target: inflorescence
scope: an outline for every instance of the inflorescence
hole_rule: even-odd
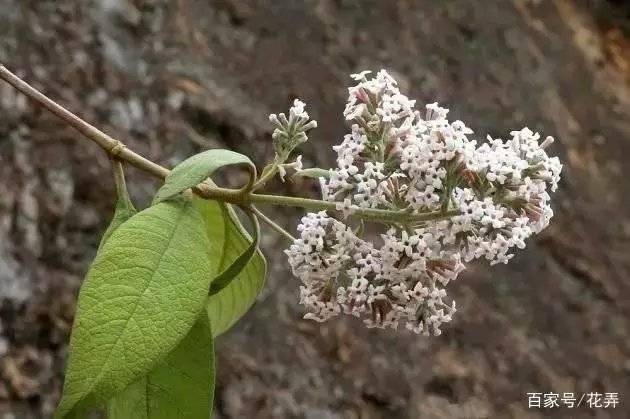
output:
[[[464,268],[464,262],[485,257],[491,264],[506,263],[513,257],[513,248],[525,248],[525,239],[545,228],[553,214],[548,191],[556,191],[562,166],[557,157],[548,157],[545,148],[554,141],[550,136],[540,143],[540,135],[526,128],[511,132],[510,140],[492,139],[480,144],[468,137],[474,132],[462,122],[447,120],[448,110],[434,103],[426,105],[424,113],[416,109],[414,101],[401,94],[395,81],[384,69],[373,78],[368,71],[351,76],[358,83],[350,89],[344,114],[352,129],[334,149],[337,154],[337,166],[329,170],[329,176],[320,178],[323,200],[335,203],[343,221],[332,217],[324,211],[306,214],[298,228],[300,235],[286,252],[292,271],[302,282],[300,302],[307,308],[305,318],[324,321],[341,313],[362,317],[368,327],[397,328],[401,323],[416,333],[440,335],[440,325],[449,321],[456,310],[455,301],[448,301],[446,287]],[[317,125],[309,119],[302,102],[296,100],[288,118],[272,116],[277,157],[283,163],[296,145],[306,140],[305,131]],[[369,241],[346,220],[361,208],[375,208],[401,212],[400,220],[389,222],[377,242]],[[438,211],[445,215],[440,220],[419,222],[407,216]]]

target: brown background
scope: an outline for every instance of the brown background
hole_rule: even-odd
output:
[[[231,0],[203,1],[129,0],[71,1],[1,0],[0,5],[0,60],[63,104],[151,158],[170,166],[191,154],[212,147],[228,147],[252,156],[262,166],[271,155],[268,113],[286,110],[294,96],[303,98],[320,125],[302,151],[308,163],[324,166],[334,161],[330,146],[339,141],[345,130],[342,114],[349,72],[385,67],[397,76],[404,91],[421,102],[440,100],[480,135],[506,136],[510,130],[527,126],[558,138],[552,149],[566,164],[551,226],[508,265],[491,269],[474,263],[452,287],[461,309],[442,337],[430,338],[366,329],[353,319],[339,319],[323,325],[301,320],[297,282],[287,272],[278,237],[270,232],[264,236],[264,249],[270,264],[268,283],[258,303],[235,329],[218,340],[218,382],[215,413],[217,418],[591,418],[630,418],[630,8],[625,0],[468,1]],[[98,148],[0,82],[0,412],[16,418],[48,418],[58,400],[76,292],[113,208],[113,188],[105,155]],[[549,392],[620,392],[621,405],[615,409],[527,410],[527,391]],[[146,205],[158,184],[132,168],[127,173],[137,203]],[[285,193],[316,193],[313,184],[274,184],[271,188]],[[299,212],[276,212],[292,230]]]

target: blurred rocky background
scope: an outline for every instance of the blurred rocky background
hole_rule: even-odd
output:
[[[442,337],[430,338],[364,328],[354,319],[341,319],[322,325],[301,319],[297,282],[288,274],[279,237],[268,231],[263,246],[270,265],[267,286],[254,308],[232,331],[219,339],[215,418],[605,418],[630,418],[630,91],[630,6],[626,0],[483,0],[363,0],[1,0],[0,5],[0,61],[64,105],[148,157],[169,167],[201,149],[228,147],[252,156],[261,167],[272,155],[267,114],[286,110],[295,96],[304,99],[320,125],[302,151],[308,164],[325,166],[334,161],[330,146],[341,139],[345,129],[342,113],[351,71],[386,68],[399,78],[402,89],[421,103],[438,100],[479,134],[501,137],[525,125],[559,139],[552,147],[566,164],[552,226],[515,257],[511,265],[492,268],[474,263],[452,288],[460,309]],[[0,82],[0,418],[50,418],[59,398],[76,293],[113,210],[114,193],[106,156],[99,148]],[[615,409],[527,410],[527,392],[590,392],[618,392],[622,403]],[[147,204],[158,183],[135,169],[127,170],[132,195],[139,205]],[[315,184],[274,184],[271,190],[316,194]],[[301,214],[276,211],[291,230]]]

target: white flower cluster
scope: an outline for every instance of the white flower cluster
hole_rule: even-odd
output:
[[[275,127],[272,137],[275,151],[276,153],[275,160],[281,180],[283,181],[286,174],[286,169],[291,169],[295,171],[302,171],[302,165],[301,156],[297,156],[296,161],[287,164],[286,161],[293,150],[302,143],[306,142],[308,138],[306,132],[317,127],[317,121],[310,119],[308,114],[305,109],[305,103],[295,98],[293,105],[290,109],[288,119],[284,113],[270,115],[269,119]]]
[[[447,303],[445,287],[464,269],[463,261],[485,257],[491,264],[508,262],[514,247],[523,248],[525,239],[546,227],[553,213],[550,207],[548,190],[556,190],[562,166],[558,159],[549,157],[544,149],[554,140],[549,136],[541,145],[539,135],[527,129],[511,132],[511,140],[490,139],[480,145],[467,137],[473,133],[464,123],[447,119],[448,110],[435,104],[427,105],[423,116],[415,107],[416,102],[401,94],[394,79],[384,70],[368,80],[369,71],[351,76],[359,83],[349,89],[349,96],[344,115],[351,123],[351,131],[334,150],[337,154],[337,167],[330,169],[328,179],[320,178],[324,200],[334,202],[345,218],[354,215],[360,217],[368,209],[386,210],[396,215],[378,245],[364,240],[348,226],[322,212],[305,216],[298,228],[300,236],[286,252],[294,274],[302,281],[301,302],[308,310],[307,318],[323,321],[342,312],[365,318],[368,327],[397,327],[402,321],[408,329],[418,333],[439,335],[441,323],[450,321],[455,309],[455,302]]]
[[[272,135],[275,145],[283,150],[290,148],[289,152],[296,146],[308,140],[305,132],[318,126],[316,121],[309,121],[309,116],[305,109],[305,103],[295,98],[293,105],[289,111],[289,118],[283,113],[270,115],[269,119],[276,127]]]
[[[450,321],[456,303],[448,304],[442,300],[446,297],[444,286],[464,268],[456,254],[443,251],[440,232],[434,229],[426,229],[420,234],[410,235],[404,232],[399,236],[393,228],[382,235],[383,243],[382,248],[375,248],[373,244],[361,239],[346,225],[323,212],[306,214],[298,228],[301,234],[287,252],[294,275],[302,280],[300,303],[308,309],[305,318],[323,322],[343,312],[359,317],[364,316],[368,327],[396,327],[403,320],[408,328],[416,333],[439,334],[441,323]]]

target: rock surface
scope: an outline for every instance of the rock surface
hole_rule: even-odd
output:
[[[320,125],[302,151],[308,163],[324,166],[334,161],[330,148],[345,131],[342,115],[349,72],[386,67],[400,79],[402,89],[421,103],[438,100],[481,135],[502,136],[524,125],[557,138],[552,150],[565,162],[564,179],[555,200],[556,215],[551,227],[508,265],[490,269],[482,264],[473,264],[452,288],[460,310],[442,337],[427,339],[402,333],[367,330],[349,318],[321,325],[303,320],[297,302],[298,286],[286,269],[278,238],[270,232],[263,241],[270,266],[267,286],[258,303],[233,331],[219,339],[215,418],[630,418],[630,194],[630,9],[624,1],[584,0],[395,1],[357,0],[260,1],[230,0],[199,2],[155,0],[58,1],[0,1],[0,60],[52,97],[146,156],[170,166],[191,154],[212,147],[228,147],[253,156],[261,166],[271,155],[268,113],[285,111],[293,97],[303,98]],[[76,293],[113,209],[113,189],[106,157],[98,148],[0,82],[0,418],[49,418],[58,402]],[[527,392],[591,392],[620,392],[621,405],[614,409],[527,410]],[[147,204],[158,183],[132,168],[128,172],[131,193],[138,204]],[[308,184],[272,184],[276,191],[316,194],[315,186]],[[300,213],[286,211],[286,226],[292,229]]]

